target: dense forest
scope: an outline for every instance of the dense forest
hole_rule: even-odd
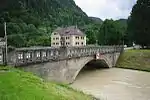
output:
[[[150,38],[149,40],[150,36],[150,0],[138,0],[136,4],[134,6],[132,10],[131,15],[128,20],[128,26],[127,31],[129,35],[128,35],[131,40],[133,40],[136,44],[140,44],[143,48],[145,46],[149,48],[150,48]]]
[[[127,21],[125,20],[116,20],[118,21],[110,20],[105,20],[104,23],[101,19],[93,17],[89,17],[77,6],[73,0],[1,0],[0,3],[0,36],[2,37],[4,36],[4,32],[3,23],[7,21],[7,24],[8,44],[12,46],[19,47],[32,46],[41,45],[46,46],[50,46],[50,37],[51,33],[55,28],[60,27],[65,27],[75,25],[77,25],[82,31],[86,33],[88,38],[87,39],[88,44],[95,44],[97,39],[98,43],[102,45],[107,44],[111,45],[116,44],[122,44],[124,39],[126,41],[125,37],[127,37],[126,35]]]

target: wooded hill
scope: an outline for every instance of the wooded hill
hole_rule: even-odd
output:
[[[90,44],[95,44],[97,39],[99,44],[112,44],[110,43],[116,44],[120,43],[121,40],[123,35],[121,35],[125,32],[124,28],[123,31],[119,24],[115,24],[119,22],[117,22],[112,20],[106,20],[106,24],[105,22],[102,28],[101,25],[104,23],[101,19],[93,17],[88,17],[86,13],[81,10],[82,9],[78,7],[73,0],[1,0],[0,3],[0,36],[4,36],[4,32],[3,23],[6,20],[7,24],[8,44],[12,46],[18,47],[33,46],[39,45],[46,46],[50,46],[50,35],[53,30],[58,27],[65,27],[69,26],[76,25],[84,32],[87,34],[87,43]],[[111,36],[107,37],[103,35],[109,35]],[[106,42],[109,38],[110,41]],[[108,30],[106,31],[102,31],[106,29]]]
[[[55,28],[59,26],[62,27],[73,25],[83,26],[92,22],[92,20],[77,6],[73,0],[10,0],[4,0],[0,1],[0,23],[1,21],[0,30],[1,36],[5,35],[4,34],[3,27],[3,23],[5,20],[8,24],[7,28],[8,38],[8,43],[11,45],[18,47],[24,46],[39,45],[48,45],[50,44],[50,40],[49,38],[50,34]]]

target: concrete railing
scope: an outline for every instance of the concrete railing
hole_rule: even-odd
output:
[[[21,66],[30,64],[46,62],[52,61],[56,61],[78,57],[93,56],[97,54],[95,53],[100,53],[104,54],[106,53],[121,52],[123,50],[122,47],[123,46],[87,46],[83,47],[62,47],[58,48],[46,47],[38,47],[22,48],[17,48],[14,50],[8,53],[8,64],[10,65],[17,66]]]

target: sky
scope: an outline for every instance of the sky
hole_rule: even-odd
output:
[[[132,8],[136,2],[136,0],[74,0],[77,5],[89,16],[102,18],[100,19],[104,20],[107,19],[111,19],[111,18],[115,20],[122,18],[128,18],[128,16],[129,16],[132,9]]]

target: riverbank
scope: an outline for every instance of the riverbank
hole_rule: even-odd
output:
[[[100,100],[139,100],[148,100],[150,97],[149,92],[150,94],[150,81],[148,80],[150,76],[150,73],[148,72],[132,70],[119,68],[112,68],[108,69],[101,69],[89,71],[81,73],[80,74],[76,79],[76,80],[72,85],[73,88],[78,89],[85,92],[85,93],[94,95],[95,97],[100,98]]]
[[[122,55],[120,57],[117,63],[117,66],[115,66],[119,68],[132,69],[137,70],[150,72],[150,50],[126,50],[128,51],[124,51]]]
[[[85,94],[79,91],[77,91],[71,88],[66,85],[58,84],[51,82],[44,82],[44,80],[38,77],[33,75],[33,74],[25,72],[22,71],[17,69],[11,68],[0,67],[0,100],[95,100],[97,99],[93,99],[93,97]]]

